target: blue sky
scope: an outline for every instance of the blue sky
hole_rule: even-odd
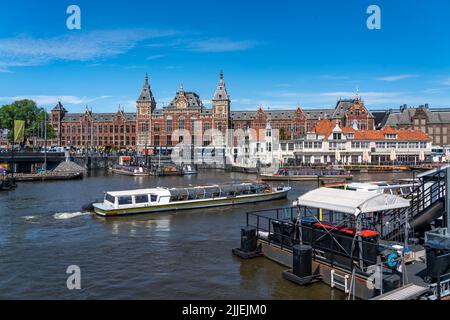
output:
[[[223,69],[234,109],[254,109],[260,105],[273,109],[289,109],[299,105],[305,108],[333,107],[339,97],[352,98],[357,87],[369,108],[397,108],[401,104],[415,105],[428,103],[433,107],[450,107],[450,2],[442,0],[421,1],[415,0],[378,0],[256,1],[252,0],[202,1],[136,1],[50,0],[32,1],[17,0],[3,5],[0,14],[0,105],[25,97],[35,99],[40,106],[51,107],[60,99],[70,112],[82,112],[87,105],[97,112],[114,112],[120,103],[128,111],[134,111],[134,103],[141,89],[145,72],[149,73],[152,89],[160,107],[171,100],[182,81],[186,90],[197,92],[208,106],[218,80],[219,72]],[[81,7],[82,29],[71,31],[66,28],[66,9],[72,3]],[[375,3],[381,7],[382,30],[369,30],[366,26],[366,8]]]

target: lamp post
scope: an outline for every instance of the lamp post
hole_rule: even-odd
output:
[[[148,170],[149,163],[148,165],[148,136],[149,126],[148,119],[146,119],[145,132],[145,150],[144,148],[145,156],[145,165]]]
[[[45,107],[44,109],[44,172],[48,171],[47,170],[47,113]]]

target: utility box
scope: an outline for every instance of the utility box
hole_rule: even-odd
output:
[[[428,276],[434,280],[436,280],[438,276],[443,275],[450,273],[450,237],[446,228],[439,228],[426,233],[425,236],[425,244],[426,254],[427,270]]]

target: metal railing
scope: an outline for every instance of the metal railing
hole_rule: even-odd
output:
[[[404,241],[404,233],[402,233],[407,223],[410,225],[416,219],[437,203],[445,199],[446,191],[446,185],[445,176],[442,172],[438,172],[425,181],[423,181],[406,197],[411,199],[410,206],[402,209],[391,210],[384,213],[383,222],[383,239],[391,241]],[[409,232],[410,237],[414,234],[414,228],[410,228]],[[426,189],[425,186],[431,182],[431,184]]]
[[[265,241],[269,244],[278,247],[283,250],[292,251],[293,246],[301,243],[312,246],[314,257],[324,260],[332,265],[337,265],[351,270],[361,262],[367,267],[377,263],[376,258],[378,254],[377,250],[378,244],[370,241],[360,240],[356,236],[352,235],[337,234],[339,228],[331,229],[324,225],[317,227],[302,225],[298,219],[306,217],[313,217],[305,213],[299,215],[294,206],[289,208],[283,208],[263,210],[247,213],[247,226],[255,228],[257,232],[258,239]],[[368,259],[366,255],[359,255],[360,250],[365,250],[374,253],[372,259]],[[363,274],[367,275],[364,270],[360,270]],[[317,218],[317,223],[321,223]]]

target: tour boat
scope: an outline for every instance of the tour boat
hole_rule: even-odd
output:
[[[174,164],[160,164],[159,166],[151,170],[150,169],[150,174],[156,176],[183,176],[184,174],[182,168]]]
[[[306,181],[327,180],[334,180],[341,179],[350,180],[354,177],[350,173],[341,170],[327,169],[300,168],[299,168],[281,168],[274,174],[260,174],[262,181]]]
[[[146,172],[145,168],[137,166],[124,166],[116,165],[112,167],[110,167],[111,172],[117,174],[132,176],[148,176],[148,172]]]
[[[273,187],[265,183],[256,182],[254,183],[242,183],[222,185],[217,185],[201,186],[182,188],[162,188],[162,187],[147,189],[112,192],[106,192],[103,203],[94,203],[93,206],[95,213],[101,216],[114,216],[177,210],[190,209],[251,203],[286,198],[291,187]]]

